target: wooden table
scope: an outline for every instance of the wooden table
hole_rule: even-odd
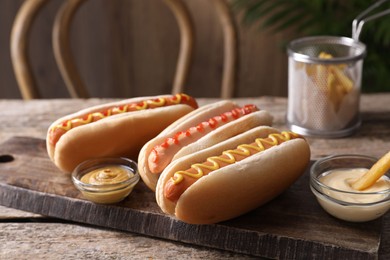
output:
[[[228,258],[244,258],[250,256],[196,246],[125,232],[85,225],[47,217],[0,206],[0,259],[11,257],[16,259],[59,258],[89,258],[96,259],[137,257],[142,259],[149,258],[205,258],[209,259]],[[361,101],[361,108],[363,123],[357,134],[347,138],[334,139],[308,138],[312,152],[312,160],[331,154],[342,153],[357,153],[375,156],[379,157],[390,149],[390,94],[379,94],[363,95]],[[44,138],[49,124],[59,117],[79,109],[112,100],[92,99],[85,100],[69,99],[58,100],[35,100],[31,101],[11,100],[0,100],[0,143],[14,136],[24,136]],[[235,99],[239,104],[253,103],[271,112],[274,117],[274,126],[281,129],[286,129],[285,118],[287,103],[286,98],[263,97],[259,98]],[[379,252],[380,259],[390,259],[390,213],[384,217],[382,240]],[[198,99],[200,105],[216,101],[215,99]]]

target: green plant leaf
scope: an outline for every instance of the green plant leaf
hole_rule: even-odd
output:
[[[295,24],[291,22],[297,22],[298,20],[303,18],[303,12],[294,11],[292,12],[291,10],[287,9],[282,9],[278,11],[275,11],[273,14],[266,18],[262,25],[265,28],[271,27],[276,25],[277,24],[284,24],[285,27],[292,26]],[[295,16],[293,12],[297,13]],[[293,17],[293,19],[289,18]]]
[[[373,0],[355,0],[351,1],[329,0],[232,0],[230,3],[236,7],[235,11],[243,13],[243,19],[247,25],[259,23],[260,30],[271,29],[276,32],[288,29],[293,29],[301,35],[311,36],[318,35],[329,35],[350,37],[352,29],[352,21],[359,14],[373,4]],[[367,45],[367,56],[364,62],[363,77],[363,82],[362,86],[364,91],[390,91],[390,15],[367,23],[364,27],[362,31],[360,40]],[[387,9],[390,5],[390,2],[381,6],[376,12]],[[280,39],[279,46],[288,41],[287,37]]]
[[[275,27],[275,31],[281,31],[289,28],[294,26],[294,27],[301,22],[305,22],[305,18],[306,19],[309,17],[304,13],[302,13],[297,11],[289,17],[287,18],[277,26]]]
[[[244,18],[243,18],[245,23],[247,24],[251,24],[256,21],[258,21],[260,17],[262,17],[261,11],[263,7],[267,2],[268,1],[258,1],[253,4],[249,5],[251,4],[248,2],[246,8]]]

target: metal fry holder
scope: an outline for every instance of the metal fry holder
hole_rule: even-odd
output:
[[[351,135],[361,126],[361,120],[359,110],[363,63],[366,52],[366,45],[359,41],[359,36],[365,23],[390,13],[390,9],[365,17],[370,12],[389,0],[383,0],[377,2],[356,17],[352,25],[352,38],[345,37],[325,36],[306,37],[292,41],[288,46],[288,102],[287,123],[292,131],[308,136],[318,136],[328,138],[336,138]]]

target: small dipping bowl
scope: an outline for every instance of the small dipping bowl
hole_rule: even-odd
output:
[[[336,155],[327,157],[320,159],[313,164],[310,170],[310,187],[317,200],[324,210],[336,218],[351,222],[364,222],[373,220],[380,217],[386,213],[390,207],[390,189],[388,189],[376,192],[352,191],[346,191],[333,188],[323,184],[320,180],[321,177],[327,174],[331,171],[358,168],[363,168],[370,169],[375,162],[376,164],[377,158],[361,155],[350,155]],[[368,203],[350,202],[338,199],[345,196],[356,200],[362,199],[366,201],[371,201]],[[383,177],[390,181],[389,172]]]
[[[98,159],[92,159],[79,164],[72,173],[72,180],[74,184],[81,192],[85,198],[93,202],[103,204],[110,204],[118,202],[127,197],[132,191],[135,185],[139,182],[140,178],[136,162],[126,158],[100,158]],[[90,179],[90,174],[95,176],[91,183],[90,183],[84,179]]]

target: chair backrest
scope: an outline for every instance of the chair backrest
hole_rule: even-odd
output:
[[[237,70],[238,58],[238,42],[237,27],[235,22],[234,17],[226,1],[227,0],[214,0],[213,2],[217,12],[223,30],[224,40],[224,59],[222,80],[221,89],[221,98],[227,99],[233,97],[235,88],[238,69]]]
[[[23,99],[27,99],[40,98],[40,94],[30,64],[28,52],[29,35],[34,20],[38,12],[47,1],[48,0],[28,0],[23,3],[16,16],[11,33],[10,45],[11,57],[15,74]]]
[[[11,38],[11,55],[16,78],[23,98],[27,99],[40,98],[40,94],[33,75],[28,57],[27,49],[30,30],[35,17],[47,0],[26,0],[19,10],[13,26]],[[79,73],[75,63],[70,45],[70,30],[72,21],[75,14],[78,9],[86,0],[68,0],[63,3],[56,16],[53,28],[53,49],[56,61],[71,98],[85,98],[89,97],[87,89]],[[190,70],[191,62],[193,57],[194,41],[194,26],[190,13],[182,0],[162,0],[170,9],[175,17],[179,27],[180,35],[180,46],[176,70],[173,82],[172,94],[183,92]],[[214,5],[222,27],[224,36],[224,59],[221,89],[221,98],[229,98],[233,96],[237,70],[237,59],[238,45],[236,29],[233,16],[231,13],[226,0],[213,0]]]

